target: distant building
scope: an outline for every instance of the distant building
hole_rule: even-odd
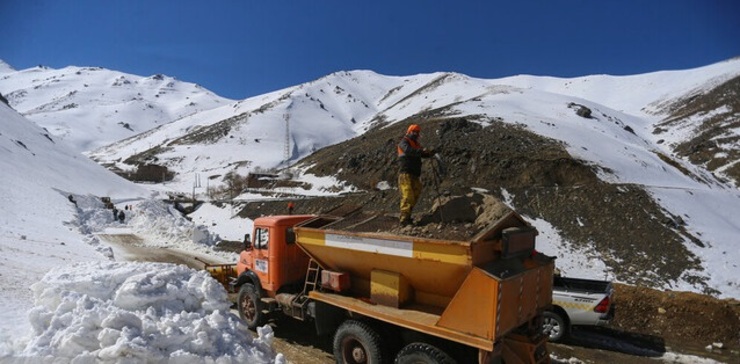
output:
[[[153,164],[145,164],[143,165],[139,165],[136,172],[133,177],[133,181],[148,182],[160,182],[169,181],[174,178],[174,172],[169,171],[167,167]]]

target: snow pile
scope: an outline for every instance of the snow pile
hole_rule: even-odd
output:
[[[109,235],[134,235],[142,240],[137,245],[142,246],[181,249],[211,260],[229,263],[236,261],[236,254],[213,250],[214,245],[222,239],[219,234],[235,235],[239,233],[243,236],[246,229],[238,229],[244,220],[240,218],[223,217],[224,226],[219,229],[219,233],[212,231],[216,226],[206,226],[198,222],[190,221],[172,205],[155,198],[113,199],[114,207],[125,214],[124,222],[115,219],[112,210],[107,208],[98,196],[86,195],[72,195],[76,202],[76,218],[67,222],[68,226],[75,227],[85,234],[84,240],[104,255],[113,260],[121,260],[101,238],[99,234]]]
[[[241,218],[237,215],[238,209],[231,205],[217,205],[207,202],[202,204],[192,213],[188,215],[193,221],[196,224],[207,227],[208,231],[222,240],[238,241],[242,241],[245,234],[252,232],[252,220]]]
[[[138,204],[130,213],[130,223],[135,227],[134,231],[147,237],[152,241],[166,242],[183,241],[191,240],[192,232],[195,227],[193,223],[185,218],[174,206],[165,204],[157,200],[151,199],[147,199]]]
[[[238,317],[229,312],[230,303],[223,287],[205,272],[191,269],[184,266],[159,263],[86,262],[52,270],[39,282],[32,285],[36,306],[28,313],[34,331],[25,348],[19,353],[1,353],[5,359],[9,357],[50,362],[69,359],[103,362],[120,362],[123,358],[135,361],[156,362],[166,360],[175,362],[260,363],[284,363],[284,357],[271,349],[273,335],[269,325],[260,329],[259,337],[254,340]]]

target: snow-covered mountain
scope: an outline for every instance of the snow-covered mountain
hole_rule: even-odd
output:
[[[605,143],[597,137],[586,140],[595,144],[586,154],[580,141],[570,142],[571,136],[578,138],[577,131],[562,132],[544,126],[543,119],[559,124],[564,115],[572,115],[574,107],[587,107],[596,118],[608,118],[619,130],[632,130],[625,137],[641,144],[639,149],[673,155],[676,149],[699,138],[715,146],[715,156],[698,160],[689,159],[690,153],[679,154],[724,178],[738,184],[737,141],[740,134],[731,121],[737,119],[738,108],[723,104],[709,110],[698,109],[679,118],[673,111],[683,99],[707,93],[740,77],[740,59],[692,70],[661,72],[625,77],[593,76],[570,79],[524,76],[493,80],[474,79],[460,74],[440,73],[401,77],[384,76],[368,71],[337,72],[312,82],[244,100],[186,117],[92,152],[89,156],[103,164],[113,165],[122,170],[132,170],[137,164],[150,163],[165,166],[176,174],[170,186],[187,192],[196,174],[209,177],[216,185],[228,173],[244,175],[255,168],[268,169],[285,166],[308,155],[321,148],[362,134],[369,129],[408,120],[424,113],[443,111],[445,116],[501,118],[506,122],[526,125],[537,132],[569,143],[573,154],[601,164],[603,158],[596,155]],[[705,123],[718,118],[729,121],[717,136],[706,141]],[[198,148],[197,156],[188,151]]]
[[[41,66],[19,71],[4,63],[0,67],[0,92],[16,110],[102,164],[123,171],[131,171],[143,163],[165,166],[175,175],[168,188],[189,192],[197,175],[218,186],[229,173],[244,175],[255,169],[266,170],[287,165],[323,147],[360,135],[371,128],[405,120],[429,111],[444,110],[457,116],[503,117],[505,122],[522,123],[534,129],[542,118],[557,119],[574,107],[560,103],[554,110],[543,109],[539,115],[527,115],[539,105],[531,91],[537,91],[582,106],[613,120],[616,125],[633,131],[635,136],[644,140],[646,149],[680,157],[700,165],[717,176],[740,185],[739,132],[735,126],[740,112],[736,95],[740,78],[740,59],[735,59],[696,69],[617,77],[602,75],[566,79],[549,77],[518,76],[494,80],[474,79],[460,74],[440,73],[400,77],[383,76],[369,71],[338,72],[312,82],[235,102],[220,97],[196,85],[178,81],[162,75],[143,77],[93,67],[81,68],[72,66],[57,70]],[[568,143],[568,135],[557,135],[547,128],[536,131]],[[686,111],[687,99],[702,103]],[[198,147],[197,156],[189,152]],[[501,104],[500,98],[512,100]],[[719,101],[712,105],[707,99]]]
[[[0,92],[14,109],[47,130],[59,140],[65,142],[79,152],[91,150],[140,133],[180,118],[227,104],[230,100],[219,96],[195,84],[180,81],[161,74],[144,77],[108,70],[98,67],[83,67],[69,66],[62,69],[54,69],[42,66],[17,71],[5,62],[0,61]]]
[[[311,179],[309,190],[293,189],[293,193],[313,194],[323,186],[323,191],[371,190],[378,181],[393,186],[393,167],[383,161],[384,155],[351,150],[353,143],[368,148],[391,149],[397,135],[383,134],[383,130],[395,130],[412,121],[427,122],[464,121],[465,137],[479,148],[461,156],[443,154],[459,166],[458,184],[492,190],[536,222],[548,254],[558,255],[558,265],[572,275],[609,276],[628,283],[648,283],[658,287],[706,292],[733,297],[740,297],[740,268],[731,255],[740,224],[731,217],[740,214],[737,167],[738,112],[737,98],[694,106],[697,100],[721,100],[736,91],[740,70],[740,58],[695,69],[619,77],[602,75],[566,79],[549,77],[519,76],[493,80],[477,79],[454,73],[436,73],[401,77],[380,75],[371,71],[338,72],[308,83],[190,114],[140,133],[91,151],[85,148],[91,158],[121,173],[149,164],[167,168],[171,181],[150,187],[188,193],[229,184],[229,176],[290,167],[295,180]],[[478,176],[492,173],[484,168],[494,160],[503,164],[520,162],[505,155],[507,143],[519,141],[536,161],[538,150],[546,147],[542,137],[548,139],[547,148],[561,147],[568,155],[538,161],[552,164],[567,158],[576,169],[559,168],[550,180],[532,180],[519,176],[527,185],[483,182]],[[492,131],[502,125],[536,135],[541,139],[499,139]],[[602,189],[587,196],[569,196],[566,192],[587,188],[569,180],[588,181]],[[695,160],[686,145],[710,145],[711,157]],[[569,177],[568,173],[594,171],[597,181]],[[361,171],[357,165],[385,171],[371,176]],[[444,143],[442,130],[424,140]],[[76,107],[81,111],[98,107],[96,103]],[[92,119],[79,118],[82,125],[94,125]],[[35,98],[26,86],[28,101]],[[321,155],[324,160],[312,160],[311,155]],[[548,190],[539,195],[533,188]],[[622,215],[609,220],[609,213]],[[110,87],[109,79],[101,87]]]

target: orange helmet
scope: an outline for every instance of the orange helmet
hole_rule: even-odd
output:
[[[417,133],[421,131],[421,129],[419,125],[415,124],[411,124],[408,128],[406,134],[409,134],[413,132],[417,132]]]

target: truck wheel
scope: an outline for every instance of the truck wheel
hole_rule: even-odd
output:
[[[563,340],[567,336],[568,332],[568,326],[564,318],[558,313],[549,311],[545,311],[543,314],[543,333],[548,337],[550,342],[558,342]]]
[[[258,293],[254,285],[250,283],[246,283],[241,286],[238,297],[238,308],[240,316],[245,322],[250,329],[255,329],[256,327],[264,325],[266,322],[266,316],[263,312],[263,305]]]
[[[395,359],[395,364],[456,364],[456,361],[443,351],[434,346],[424,343],[411,343],[403,348],[397,355]]]
[[[353,320],[347,320],[339,326],[335,335],[333,345],[333,351],[337,364],[379,364],[383,363],[382,350],[382,341],[380,335],[364,322]]]

